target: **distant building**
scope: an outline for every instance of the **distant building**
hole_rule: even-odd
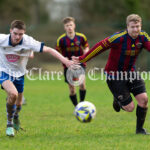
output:
[[[72,16],[76,18],[80,19],[81,17],[80,11],[79,4],[81,0],[52,0],[48,2],[47,7],[47,8],[49,15],[50,20],[56,21],[61,19],[67,16]]]

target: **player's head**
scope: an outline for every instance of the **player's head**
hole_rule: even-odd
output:
[[[129,34],[132,38],[136,38],[140,33],[142,24],[142,20],[140,16],[136,14],[129,14],[131,15],[127,16],[126,20],[127,28]]]
[[[67,34],[69,34],[75,32],[75,19],[72,17],[67,17],[63,19],[64,28]]]
[[[22,40],[23,34],[24,34],[26,30],[26,26],[24,22],[20,20],[16,20],[12,21],[10,28],[11,39],[11,43],[14,45],[20,44],[18,43]]]

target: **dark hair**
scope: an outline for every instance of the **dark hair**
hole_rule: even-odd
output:
[[[20,20],[15,20],[11,22],[11,28],[10,26],[11,29],[18,28],[16,29],[26,30],[26,26],[24,22]]]

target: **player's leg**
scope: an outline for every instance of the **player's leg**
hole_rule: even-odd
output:
[[[86,91],[85,78],[83,82],[81,83],[83,84],[80,84],[79,88],[80,98],[80,102],[84,101],[86,95]]]
[[[131,112],[134,110],[134,104],[132,100],[132,98],[130,94],[130,91],[128,90],[127,81],[123,80],[107,80],[107,83],[109,88],[113,95],[114,99],[113,103],[113,107],[116,112],[119,112],[121,108],[126,111]]]
[[[76,92],[75,86],[68,84],[70,95],[70,99],[72,102],[75,107],[77,104],[78,104]]]
[[[124,110],[128,112],[132,112],[134,109],[134,102],[133,102],[131,97],[129,93],[128,99],[123,100],[127,102],[128,103],[122,104],[120,100],[119,100],[114,97],[113,103],[113,107],[116,112],[119,112],[121,108],[123,110]]]
[[[113,99],[113,107],[116,112],[120,112],[121,106],[120,102],[118,101],[117,100],[114,96]]]
[[[13,119],[13,123],[14,129],[18,131],[20,129],[20,125],[19,114],[20,110],[21,112],[22,105],[23,93],[19,93],[18,96],[18,98],[16,102],[16,108]]]
[[[116,99],[114,95],[116,95],[115,92],[116,94],[115,87],[118,86],[113,84],[116,84],[115,81],[114,81],[110,79],[111,80],[107,80],[107,84],[109,88],[113,95],[113,108],[116,112],[120,112],[121,106],[120,102],[117,100],[117,97]]]
[[[16,129],[18,131],[20,129],[20,125],[19,114],[21,110],[22,106],[23,91],[24,89],[24,76],[18,78],[15,80],[14,79],[14,84],[18,92],[18,97],[15,104],[16,104],[16,109],[14,113],[13,123],[14,125],[14,129]]]
[[[27,104],[26,99],[23,95],[22,101],[22,105],[26,105]]]
[[[139,94],[136,96],[135,97],[138,103],[136,111],[137,120],[136,127],[136,133],[138,134],[140,133],[143,134],[141,133],[146,134],[148,133],[146,131],[143,127],[147,113],[148,107],[147,102],[148,104],[148,98],[146,93],[141,93],[143,94]]]
[[[78,104],[76,92],[75,86],[74,86],[70,84],[69,83],[67,79],[67,68],[64,68],[64,75],[65,81],[68,85],[69,89],[69,97],[74,106],[76,106]]]
[[[136,133],[139,134],[148,134],[144,128],[143,127],[147,113],[148,107],[148,97],[147,95],[144,81],[141,79],[137,80],[136,80],[131,84],[132,86],[132,92],[135,97],[135,100],[136,98],[138,105],[137,103],[136,114],[137,119],[136,124]]]
[[[16,100],[18,96],[18,94],[17,90],[12,82],[8,80],[7,80],[2,83],[2,87],[3,87],[7,94],[7,102],[6,106],[7,116],[7,124],[6,135],[10,136],[14,136],[13,125],[13,115],[15,111],[16,106],[15,105]]]
[[[123,111],[132,112],[134,109],[134,101],[133,103],[132,98],[129,92],[127,93],[128,92],[123,93],[125,94],[119,95],[124,97],[120,97],[118,96],[116,99],[116,100],[118,103],[121,109],[125,110]]]

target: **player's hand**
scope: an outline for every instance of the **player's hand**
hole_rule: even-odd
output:
[[[80,62],[79,61],[79,57],[73,56],[72,55],[72,59],[75,64],[79,64]]]
[[[67,68],[75,64],[74,61],[67,59],[66,58],[65,64],[67,67]]]

